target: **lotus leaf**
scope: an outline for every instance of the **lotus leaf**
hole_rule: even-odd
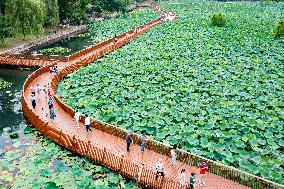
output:
[[[229,3],[221,2],[190,2],[182,0],[176,2],[166,2],[163,8],[176,12],[180,17],[176,21],[166,23],[152,29],[122,48],[115,51],[70,75],[60,82],[57,92],[58,96],[63,93],[67,104],[83,113],[89,113],[97,119],[105,120],[126,129],[138,132],[144,130],[155,139],[172,145],[177,144],[183,149],[236,167],[281,183],[280,175],[284,173],[283,166],[276,171],[273,167],[272,162],[266,161],[264,157],[283,161],[283,120],[284,87],[283,82],[284,62],[283,53],[284,47],[282,43],[271,35],[272,23],[283,13],[284,2],[271,2],[264,7],[260,2],[233,2]],[[207,21],[216,10],[225,14],[227,18],[226,26],[220,28],[211,26]],[[261,19],[256,17],[261,14]],[[257,162],[260,166],[256,169]]]

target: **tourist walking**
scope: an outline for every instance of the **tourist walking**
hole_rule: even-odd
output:
[[[130,150],[130,146],[132,142],[132,132],[128,132],[126,138],[127,148],[127,152],[131,151]]]
[[[50,110],[50,119],[53,123],[55,120],[56,115],[53,107],[51,107]]]
[[[87,131],[92,131],[90,127],[90,121],[91,123],[90,118],[88,115],[86,115],[85,122],[86,131],[89,132]]]
[[[41,90],[41,86],[40,88],[39,84],[37,84],[36,89],[37,94],[40,94]]]
[[[51,96],[51,92],[49,87],[47,90],[48,97],[49,96]]]
[[[76,111],[74,116],[76,123],[77,128],[81,128],[79,126],[80,116],[80,112],[78,111]]]
[[[208,169],[208,164],[207,166],[206,162],[203,162],[200,166],[200,180],[201,184],[205,184],[205,182],[204,182],[206,170]]]
[[[142,135],[140,139],[141,139],[141,152],[143,153],[145,149],[145,146],[147,141],[147,137],[144,130],[143,132],[142,130]]]
[[[190,178],[190,184],[188,189],[194,189],[194,185],[196,182],[195,175],[196,174],[192,172]]]
[[[35,109],[36,105],[36,101],[35,96],[33,93],[31,96],[31,101],[33,109]]]
[[[172,148],[170,152],[171,156],[171,162],[173,167],[174,167],[175,169],[177,156],[176,151],[176,146],[174,146],[173,149]]]
[[[53,107],[53,101],[51,97],[50,97],[48,101],[49,110],[50,109]]]
[[[185,169],[183,169],[182,168],[181,173],[179,180],[181,189],[184,189],[186,185],[186,178],[185,173]]]
[[[139,183],[141,179],[142,172],[145,164],[144,162],[141,162],[141,166],[140,164],[139,170],[137,176],[137,183]]]
[[[158,176],[162,176],[163,180],[165,176],[164,172],[163,168],[164,170],[163,164],[161,160],[162,159],[159,159],[156,164],[156,171],[157,171],[155,180],[157,180]]]
[[[45,93],[45,97],[47,100],[47,89],[46,85],[44,85],[43,89],[44,95]]]
[[[31,90],[31,94],[35,96],[36,92],[35,94],[35,90],[33,86],[30,87]]]
[[[47,122],[47,115],[44,109],[45,108],[42,108],[41,112],[41,116],[45,122],[46,120]]]

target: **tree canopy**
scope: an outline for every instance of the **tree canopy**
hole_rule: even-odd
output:
[[[5,14],[10,23],[13,23],[13,26],[14,30],[22,34],[23,34],[24,38],[27,34],[37,34],[41,32],[42,32],[43,28],[44,18],[44,5],[42,1],[38,0],[7,0],[6,3],[6,12]]]

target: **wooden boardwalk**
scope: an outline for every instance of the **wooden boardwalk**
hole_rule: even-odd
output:
[[[114,126],[94,120],[92,120],[92,132],[87,133],[83,124],[84,116],[81,117],[80,127],[78,129],[73,118],[74,114],[74,110],[64,104],[55,95],[58,82],[68,74],[78,69],[79,67],[87,65],[95,60],[112,51],[126,44],[131,40],[147,31],[153,27],[163,23],[166,20],[171,20],[175,18],[175,14],[169,14],[156,8],[155,10],[164,15],[166,19],[158,19],[139,27],[139,30],[131,30],[116,37],[119,40],[115,43],[113,38],[102,43],[88,48],[74,54],[64,61],[58,60],[56,62],[59,70],[59,74],[50,73],[49,70],[50,65],[56,63],[47,64],[32,74],[26,81],[23,88],[22,104],[24,114],[29,121],[42,133],[64,147],[69,149],[98,163],[102,164],[119,173],[133,179],[137,180],[139,169],[141,162],[146,163],[141,173],[140,182],[150,188],[180,188],[179,181],[180,172],[183,167],[186,171],[186,178],[188,182],[191,172],[196,172],[197,184],[195,188],[218,189],[234,189],[251,188],[238,183],[244,183],[255,188],[263,188],[262,182],[258,182],[255,176],[243,173],[237,170],[214,162],[209,160],[210,172],[206,174],[205,185],[199,185],[199,171],[197,167],[192,165],[196,165],[197,160],[201,160],[202,158],[188,153],[181,155],[176,168],[172,168],[168,154],[168,147],[148,141],[144,155],[140,151],[139,140],[137,136],[134,137],[134,143],[131,147],[131,151],[128,154],[126,150],[125,136],[126,132]],[[31,86],[35,87],[36,85],[40,85],[41,87],[50,85],[56,115],[55,122],[52,122],[41,115],[41,109],[44,108],[45,112],[49,112],[46,96],[43,92],[36,94],[37,107],[33,109],[31,103]],[[155,177],[155,167],[157,159],[163,159],[165,170],[165,179],[159,178],[156,182]]]

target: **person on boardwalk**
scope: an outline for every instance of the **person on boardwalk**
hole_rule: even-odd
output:
[[[87,131],[92,131],[90,127],[90,123],[91,121],[89,116],[87,115],[86,114],[85,123],[86,131],[89,132]]]
[[[128,132],[126,136],[127,150],[128,153],[130,150],[130,146],[132,142],[132,132]]]
[[[50,97],[48,101],[49,110],[50,109],[53,107],[53,101],[51,97]]]
[[[143,153],[145,149],[145,146],[147,141],[147,137],[144,130],[143,132],[142,130],[142,135],[140,139],[141,139],[141,152]]]
[[[36,89],[37,94],[40,94],[41,90],[41,86],[40,88],[39,84],[37,84]]]
[[[57,74],[58,72],[58,68],[56,64],[53,69],[53,72]]]
[[[141,179],[142,173],[145,163],[143,162],[141,162],[141,164],[139,168],[139,170],[137,174],[137,183],[139,184]]]
[[[177,156],[176,151],[176,146],[174,146],[172,150],[171,148],[170,154],[171,152],[171,162],[173,167],[174,167],[175,169]]]
[[[190,184],[188,189],[194,189],[194,185],[196,182],[195,175],[196,174],[192,172],[190,178]]]
[[[47,122],[47,115],[44,109],[45,108],[42,108],[41,112],[41,116],[45,122],[46,120]]]
[[[33,109],[35,109],[36,105],[36,101],[35,96],[36,95],[32,94],[31,99],[31,101]]]
[[[156,178],[155,178],[157,181],[158,176],[162,176],[163,180],[165,176],[164,172],[163,168],[164,170],[163,164],[161,160],[162,159],[159,159],[156,164],[156,169],[157,173],[156,174]]]
[[[47,90],[48,97],[49,96],[51,96],[51,92],[49,87]]]
[[[186,178],[185,173],[185,169],[183,169],[182,168],[181,173],[179,180],[181,189],[184,189],[186,185]]]
[[[200,180],[201,184],[205,184],[205,182],[204,182],[206,170],[208,169],[208,164],[207,166],[206,162],[203,162],[200,166]]]
[[[33,86],[30,87],[31,90],[31,94],[35,96],[36,92],[35,94],[35,90]]]
[[[75,119],[77,128],[81,128],[79,126],[80,116],[80,112],[78,110],[75,112],[74,119]]]
[[[49,69],[50,73],[53,73],[53,67],[52,65]]]
[[[50,119],[53,123],[55,120],[56,115],[53,107],[51,108],[50,109]]]
[[[47,100],[47,89],[46,85],[44,85],[43,89],[44,95],[45,93],[45,97]]]

